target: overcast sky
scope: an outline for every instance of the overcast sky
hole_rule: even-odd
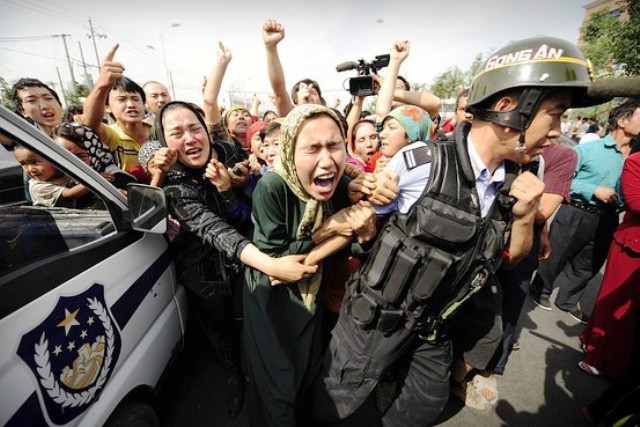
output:
[[[141,84],[148,80],[167,81],[163,63],[161,34],[164,34],[166,58],[174,80],[177,98],[199,103],[202,77],[209,73],[214,61],[217,41],[223,41],[234,53],[223,84],[222,103],[226,103],[229,90],[257,92],[269,108],[267,97],[271,90],[267,78],[261,28],[266,18],[278,19],[285,27],[286,35],[279,48],[288,87],[303,78],[313,78],[319,82],[327,102],[339,97],[346,101],[349,96],[342,83],[355,72],[336,73],[335,67],[338,63],[362,58],[368,61],[380,54],[388,53],[393,41],[407,38],[411,41],[411,52],[400,72],[412,82],[430,84],[435,76],[455,64],[466,70],[477,53],[486,53],[501,47],[510,41],[540,35],[559,37],[576,43],[588,0],[452,0],[444,1],[422,0],[387,1],[371,0],[267,0],[253,1],[189,0],[173,1],[174,7],[166,7],[169,2],[133,0],[96,1],[92,0],[0,0],[0,75],[11,83],[21,77],[33,77],[51,83],[59,90],[56,66],[66,86],[70,79],[62,38],[42,37],[54,34],[71,34],[67,40],[70,56],[77,61],[74,66],[76,81],[85,83],[80,62],[79,41],[91,74],[97,76],[95,51],[88,34],[88,18],[92,19],[96,32],[107,36],[96,40],[100,59],[116,41],[121,45],[115,59],[126,65],[125,74]],[[181,25],[172,29],[173,22]]]

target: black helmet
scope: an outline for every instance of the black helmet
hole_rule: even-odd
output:
[[[467,109],[477,118],[491,121],[497,124],[513,128],[522,132],[527,129],[541,102],[550,89],[569,88],[575,91],[572,106],[577,107],[590,105],[594,103],[586,97],[587,89],[593,80],[590,65],[581,50],[573,44],[561,39],[549,37],[535,37],[512,43],[499,50],[489,57],[481,67],[472,82],[468,99]],[[512,88],[524,88],[520,101],[514,110],[506,112],[490,111],[483,103],[494,95]]]

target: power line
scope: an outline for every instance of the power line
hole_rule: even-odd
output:
[[[27,55],[32,56],[53,60],[57,62],[64,62],[64,60],[60,58],[56,57],[41,55],[25,51],[2,47],[0,47],[0,50],[10,51]],[[82,61],[76,58],[70,57],[70,59],[74,64],[78,65],[82,65]],[[90,64],[86,64],[87,67],[95,68],[97,69],[100,67]]]
[[[7,42],[11,43],[24,42],[39,41],[54,38],[54,35],[43,35],[41,36],[35,36],[13,37],[0,37],[0,42]]]
[[[56,11],[44,8],[39,5],[35,5],[26,1],[28,0],[23,0],[20,2],[13,0],[4,0],[9,3],[34,11],[60,19],[66,22],[73,22],[80,25],[84,25],[84,22],[75,19],[63,14],[57,13]]]
[[[70,13],[74,14],[78,16],[78,19],[87,20],[88,16],[81,13],[74,9],[67,7],[64,6],[59,2],[55,4],[51,2],[45,1],[43,0],[42,3],[47,4],[54,7],[52,8],[54,9],[50,9],[43,5],[38,5],[44,9],[52,10],[57,12],[58,10],[63,9],[69,13]],[[27,0],[23,0],[23,1],[27,1],[28,2]]]

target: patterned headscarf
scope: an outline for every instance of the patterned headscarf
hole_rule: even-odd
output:
[[[138,159],[141,166],[145,172],[149,172],[147,167],[150,160],[154,158],[155,154],[162,146],[159,141],[149,141],[142,145],[138,153]]]
[[[287,115],[281,126],[280,147],[280,155],[274,166],[274,171],[283,178],[290,190],[301,200],[306,203],[305,209],[295,237],[299,240],[310,235],[319,228],[323,220],[323,203],[312,198],[304,189],[297,175],[294,160],[295,144],[300,129],[307,119],[322,114],[330,116],[337,124],[344,140],[345,132],[336,113],[325,106],[313,104],[306,104],[295,108]],[[321,270],[320,267],[315,275],[306,280],[297,282],[306,307],[310,309],[320,286],[321,278]]]
[[[308,236],[316,230],[322,224],[322,203],[312,198],[304,189],[297,175],[294,161],[295,143],[297,137],[300,129],[306,120],[313,116],[320,114],[324,114],[329,115],[338,125],[344,139],[344,130],[340,124],[338,116],[330,109],[321,105],[313,104],[305,104],[294,109],[288,114],[281,126],[280,147],[280,153],[279,160],[274,167],[274,171],[280,175],[285,181],[290,189],[298,198],[306,203],[306,207],[305,212],[297,233],[297,238],[301,239]]]
[[[421,141],[427,141],[433,136],[434,130],[433,123],[426,111],[418,107],[410,105],[403,105],[391,111],[385,116],[385,120],[389,117],[396,119],[404,129],[410,142]]]
[[[102,141],[92,128],[78,123],[68,123],[64,122],[54,127],[52,131],[52,135],[61,137],[70,141],[78,146],[87,150],[89,155],[90,163],[91,167],[100,173],[104,172],[115,173],[120,171],[116,164],[108,147]]]

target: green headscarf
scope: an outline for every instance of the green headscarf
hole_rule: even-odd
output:
[[[307,204],[296,234],[296,239],[302,239],[310,235],[320,227],[323,221],[323,203],[312,198],[304,189],[297,175],[294,160],[295,144],[300,129],[306,120],[320,114],[325,114],[331,117],[337,124],[344,140],[345,134],[338,116],[333,110],[324,106],[315,104],[305,104],[292,110],[286,117],[281,125],[280,146],[280,155],[274,166],[274,172],[281,176],[291,191],[301,200]],[[306,307],[310,309],[320,286],[321,278],[321,267],[316,274],[307,280],[299,282],[298,285]]]

